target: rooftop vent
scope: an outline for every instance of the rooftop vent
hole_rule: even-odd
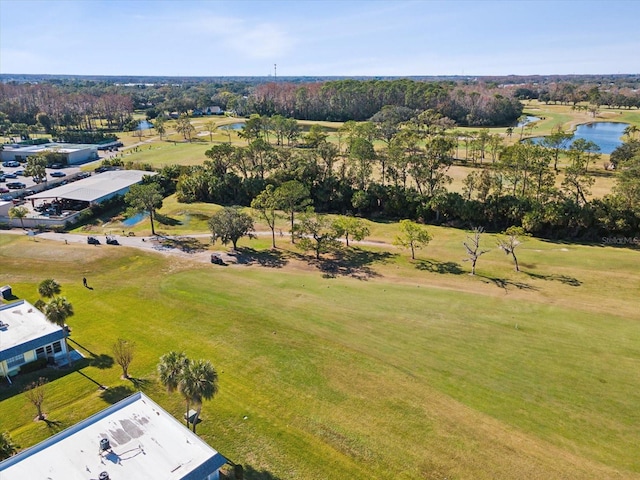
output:
[[[108,438],[102,438],[100,441],[100,451],[105,451],[110,449],[111,448],[110,443]],[[108,479],[108,475],[104,478]],[[101,479],[102,480],[102,476]]]
[[[110,480],[110,478],[108,472],[104,471],[99,474],[99,480]]]

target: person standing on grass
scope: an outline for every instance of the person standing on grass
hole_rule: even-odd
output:
[[[83,280],[83,286],[85,287],[89,286],[87,285],[87,281],[86,277],[83,277],[82,282]]]

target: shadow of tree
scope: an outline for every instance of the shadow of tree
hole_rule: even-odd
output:
[[[488,283],[492,283],[498,287],[508,291],[510,287],[512,287],[521,290],[537,291],[538,288],[522,282],[518,282],[506,279],[506,278],[493,277],[477,274],[475,275],[484,279],[487,279],[482,282]]]
[[[432,273],[445,274],[450,274],[459,275],[464,273],[464,271],[461,267],[461,265],[455,262],[441,262],[434,260],[418,260],[416,263],[416,268],[420,270],[427,271]]]
[[[583,283],[574,277],[569,277],[571,276],[553,274],[549,275],[537,274],[528,272],[524,272],[530,277],[547,281],[557,281],[566,285],[577,287],[582,285]]]
[[[266,470],[258,470],[254,468],[250,465],[245,465],[247,466],[243,466],[244,476],[243,478],[246,480],[281,480],[281,478]],[[232,475],[226,478],[232,479],[235,477]]]
[[[111,356],[104,354],[97,354],[91,351],[76,341],[68,337],[68,342],[72,343],[86,352],[91,356],[88,359],[88,365],[93,366],[100,369],[106,369],[111,368],[114,364],[114,360]],[[79,368],[84,368],[85,365]]]
[[[193,253],[200,252],[206,250],[207,246],[196,238],[192,237],[182,237],[178,238],[164,238],[160,240],[160,245],[165,248],[172,248],[180,250],[186,253]]]
[[[45,418],[43,421],[46,423],[47,427],[51,430],[51,434],[57,433],[61,431],[66,428],[66,426],[63,422],[54,420],[49,420]]]
[[[89,380],[98,386],[99,389],[104,390],[107,388],[100,383],[93,378],[89,376],[85,373],[80,370],[78,370],[78,373],[82,376]]]
[[[259,251],[252,248],[243,247],[236,250],[235,257],[238,264],[243,264],[248,265],[253,264],[257,264],[264,267],[273,268],[281,268],[287,265],[288,261],[283,252],[278,250],[261,250]]]
[[[139,390],[144,391],[152,382],[151,380],[144,378],[137,378],[131,377],[127,379],[132,383],[136,390]]]
[[[114,404],[123,399],[129,396],[135,392],[130,386],[120,385],[115,387],[104,390],[100,395],[101,398],[108,403]]]
[[[190,212],[189,215],[193,218],[202,221],[211,219],[210,218],[210,216],[202,213],[194,212]]]
[[[99,369],[106,369],[111,368],[114,364],[114,359],[110,356],[105,354],[101,354],[96,356],[92,356],[89,361],[89,364]]]
[[[157,213],[156,213],[154,218],[161,224],[163,225],[172,226],[180,225],[183,223],[182,222],[174,218],[164,215]]]
[[[365,280],[381,275],[371,268],[371,264],[378,263],[385,263],[391,258],[398,255],[388,252],[374,252],[354,247],[346,249],[336,250],[334,258],[327,258],[318,260],[314,259],[310,263],[317,266],[318,269],[323,272],[323,277],[328,278],[335,278],[339,276],[349,276],[356,279]]]

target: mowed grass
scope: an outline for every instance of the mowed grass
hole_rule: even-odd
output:
[[[154,370],[159,356],[173,349],[214,362],[220,375],[220,394],[205,405],[199,435],[245,469],[249,479],[386,478],[542,478],[639,478],[640,335],[636,293],[640,287],[637,251],[597,246],[561,244],[528,239],[519,253],[523,271],[517,274],[488,234],[482,241],[491,251],[479,259],[477,277],[468,276],[469,265],[462,261],[464,232],[432,226],[433,242],[411,262],[406,252],[386,245],[353,249],[366,275],[327,275],[298,255],[285,238],[279,238],[280,269],[255,266],[219,267],[130,249],[69,245],[0,233],[0,283],[12,285],[15,295],[35,302],[37,282],[49,276],[56,278],[77,312],[68,322],[73,329],[72,344],[88,357],[78,368],[50,381],[44,406],[51,424],[33,421],[35,410],[17,388],[0,387],[0,426],[25,448],[140,388],[180,419],[185,406],[178,395],[168,395],[158,384]],[[119,336],[137,342],[136,356],[130,371],[135,381],[120,380],[120,367],[110,364],[111,346]],[[396,224],[370,223],[374,240],[390,242],[398,228]],[[268,242],[242,240],[243,247],[262,249]],[[81,277],[86,276],[94,290],[82,288]],[[110,387],[103,393],[97,383]]]

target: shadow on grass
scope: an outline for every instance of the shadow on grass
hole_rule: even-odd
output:
[[[476,274],[476,276],[487,280],[482,281],[488,283],[492,283],[498,287],[504,289],[506,293],[510,288],[515,288],[519,290],[537,291],[539,289],[535,287],[526,283],[509,280],[505,278],[494,277],[490,277],[485,275]]]
[[[115,387],[104,390],[100,395],[101,398],[108,403],[114,404],[136,392],[134,389],[128,386],[124,385],[120,385]]]
[[[100,384],[89,377],[80,370],[91,365],[91,361],[86,358],[82,358],[73,362],[70,369],[68,366],[57,368],[51,367],[47,367],[28,373],[21,373],[11,378],[11,385],[4,378],[0,383],[0,402],[12,397],[23,392],[27,385],[43,376],[48,382],[52,382],[56,380],[72,373],[79,373],[98,385]]]
[[[250,465],[243,465],[244,476],[242,477],[246,480],[282,480],[281,478],[266,470],[257,470]],[[231,475],[225,478],[231,479],[235,478],[232,473]]]
[[[77,373],[94,383],[99,389],[104,390],[106,389],[106,387],[102,385],[102,384],[86,374],[80,370],[78,370]]]
[[[75,344],[78,347],[89,354],[88,365],[93,366],[99,369],[106,369],[110,368],[114,365],[114,361],[112,357],[108,355],[104,354],[97,354],[89,350],[85,347],[74,340],[68,337],[68,342]]]
[[[371,268],[371,264],[378,263],[385,263],[391,258],[398,256],[389,252],[374,252],[352,247],[347,249],[337,251],[334,258],[314,259],[310,263],[317,266],[318,269],[323,272],[323,278],[335,278],[339,276],[349,276],[356,279],[365,280],[381,275]]]
[[[175,226],[180,225],[183,223],[181,221],[171,217],[157,213],[156,213],[154,218],[161,224],[163,225],[170,226]]]
[[[144,391],[148,386],[152,384],[151,380],[144,378],[139,378],[129,377],[128,380],[132,383],[136,390]]]
[[[186,253],[195,253],[200,252],[206,250],[207,246],[196,238],[192,237],[183,237],[179,238],[162,238],[160,241],[160,245],[164,248],[170,248],[177,249]]]
[[[461,265],[455,262],[441,262],[434,260],[420,260],[416,262],[416,268],[420,270],[427,271],[432,273],[445,274],[450,274],[459,275],[464,273],[464,271],[461,267]]]
[[[264,267],[273,268],[283,268],[288,262],[288,261],[283,252],[279,250],[260,250],[260,251],[247,247],[243,247],[236,250],[235,255],[234,255],[238,264],[242,264],[246,265],[257,264]],[[229,255],[233,255],[230,252]]]
[[[57,433],[61,431],[66,428],[66,426],[63,422],[54,420],[49,420],[45,418],[43,421],[46,423],[48,429],[51,430],[51,434]]]
[[[559,275],[555,274],[547,275],[537,274],[528,272],[524,272],[530,277],[547,281],[557,281],[563,284],[575,287],[581,286],[583,283],[574,277],[572,277],[565,275]]]

